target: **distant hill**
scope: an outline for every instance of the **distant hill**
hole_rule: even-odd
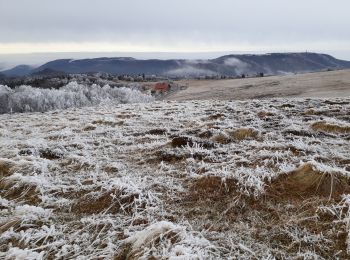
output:
[[[31,73],[31,75],[36,76],[61,76],[67,74],[67,73],[61,71],[57,71],[50,68],[45,68],[41,70],[35,70],[35,71]]]
[[[164,75],[168,71],[181,67],[181,61],[177,60],[138,60],[131,58],[97,58],[93,59],[88,59],[74,60],[64,59],[52,61],[45,64],[36,69],[37,71],[49,68],[58,71],[63,71],[69,73],[77,73],[100,72],[104,72],[112,74],[130,74],[132,75],[145,73],[146,74],[151,74]]]
[[[72,60],[70,59],[63,59],[51,61],[35,69],[31,70],[24,66],[18,66],[11,70],[2,72],[7,75],[15,73],[25,75],[32,73],[58,72],[73,73],[104,72],[112,74],[126,74],[135,75],[144,73],[150,75],[154,74],[156,75],[172,77],[192,77],[199,76],[220,75],[235,76],[243,74],[253,74],[262,73],[271,75],[312,72],[332,69],[330,70],[350,68],[350,62],[337,59],[329,55],[314,53],[271,53],[273,54],[255,55],[229,55],[220,57],[215,59],[199,60],[185,60],[181,59],[161,60],[154,59],[146,60],[140,60],[132,58],[103,58]]]
[[[24,76],[30,75],[33,71],[34,68],[32,66],[24,65],[19,65],[11,69],[3,71],[1,71],[1,73],[9,77],[13,77]]]
[[[307,53],[272,53],[274,54],[258,55],[230,55],[221,57],[212,61],[215,63],[223,65],[223,70],[229,69],[233,67],[237,73],[247,73],[262,72],[266,74],[276,75],[280,74],[313,72],[331,69],[341,69],[350,68],[350,62],[348,61],[339,60],[327,54]]]

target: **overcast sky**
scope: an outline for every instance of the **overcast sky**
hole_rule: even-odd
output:
[[[228,0],[64,0],[0,0],[0,54],[43,52],[159,52],[245,52],[310,51],[325,52],[344,59],[350,59],[350,0]]]

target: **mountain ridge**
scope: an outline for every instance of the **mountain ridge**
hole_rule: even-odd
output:
[[[212,59],[194,59],[190,60],[186,59],[169,59],[165,60],[157,59],[137,59],[130,57],[107,57],[84,59],[59,59],[48,62],[36,68],[25,65],[20,65],[5,71],[0,72],[7,76],[27,76],[33,74],[41,74],[46,71],[54,71],[73,74],[95,72],[103,72],[113,74],[123,74],[136,75],[143,74],[165,76],[173,78],[222,75],[229,76],[239,76],[243,74],[247,74],[252,75],[262,73],[268,75],[314,72],[325,70],[343,69],[350,68],[350,61],[340,60],[333,57],[327,54],[311,53],[278,53],[256,54],[235,54],[227,55]]]

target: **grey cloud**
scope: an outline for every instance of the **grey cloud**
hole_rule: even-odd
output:
[[[25,42],[121,42],[149,45],[160,43],[166,46],[170,43],[186,48],[189,43],[195,46],[199,44],[207,46],[236,46],[234,44],[264,46],[283,46],[287,49],[293,45],[300,46],[307,43],[312,47],[312,42],[322,42],[327,47],[328,42],[333,42],[332,48],[339,43],[345,44],[350,42],[350,35],[348,31],[350,24],[348,13],[350,2],[346,0],[310,0],[306,1],[268,0],[261,1],[251,0],[219,0],[215,1],[205,0],[178,0],[174,1],[166,0],[149,0],[145,1],[129,0],[62,0],[58,1],[38,0],[0,0],[0,43]]]

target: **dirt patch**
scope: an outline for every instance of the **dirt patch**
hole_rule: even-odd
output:
[[[281,108],[294,108],[295,106],[296,105],[286,103],[286,104],[281,105]]]
[[[289,135],[287,134],[289,134],[297,136],[311,137],[313,136],[312,133],[309,132],[304,130],[287,130],[282,133]]]
[[[282,175],[273,181],[267,191],[267,194],[281,198],[292,198],[303,199],[312,196],[335,198],[340,198],[342,194],[350,191],[349,180],[345,177],[339,174],[332,174],[316,170],[314,166],[310,164],[305,164],[297,169],[285,175]]]
[[[91,123],[94,125],[101,125],[113,127],[122,125],[123,123],[123,121],[115,122],[111,121],[107,121],[103,120],[99,119],[101,120],[96,120]]]
[[[200,133],[199,133],[198,137],[203,138],[209,139],[210,138],[214,135],[213,134],[211,131],[208,130]]]
[[[146,133],[146,134],[155,135],[164,135],[168,132],[167,131],[166,129],[153,129],[147,132]]]
[[[188,145],[192,146],[193,144],[193,140],[192,142],[191,138],[187,137],[174,137],[171,142],[172,147],[182,147]]]
[[[33,149],[26,148],[28,149],[21,149],[18,153],[18,155],[23,156],[28,156],[33,155]]]
[[[157,162],[161,162],[162,161],[171,163],[175,163],[183,160],[187,158],[186,157],[178,154],[179,153],[172,153],[164,151],[159,151],[155,153],[156,159],[157,157]]]
[[[329,123],[325,122],[316,122],[311,125],[311,128],[315,131],[320,131],[330,133],[350,133],[350,126],[345,126],[334,124]]]
[[[189,158],[192,158],[196,160],[202,160],[206,161],[206,155],[198,152],[193,153],[179,154],[178,152],[169,150],[162,150],[160,151],[156,151],[151,158],[147,160],[147,163],[152,164],[158,164],[163,161],[168,163],[175,164],[183,161]]]
[[[116,116],[118,117],[117,118],[123,119],[127,119],[137,116],[133,114],[120,114]]]
[[[43,158],[50,160],[52,160],[59,159],[63,157],[63,153],[59,151],[56,151],[48,148],[46,149],[39,150],[40,157]]]
[[[346,105],[350,104],[350,102],[346,101],[337,101],[328,100],[324,101],[325,104],[334,105]]]
[[[196,144],[206,149],[211,149],[215,147],[215,144],[211,142],[207,141],[195,141],[191,139],[193,138],[182,136],[178,136],[180,137],[174,137],[171,142],[171,146],[175,148],[177,147],[181,147],[186,146],[188,145],[192,147]]]

